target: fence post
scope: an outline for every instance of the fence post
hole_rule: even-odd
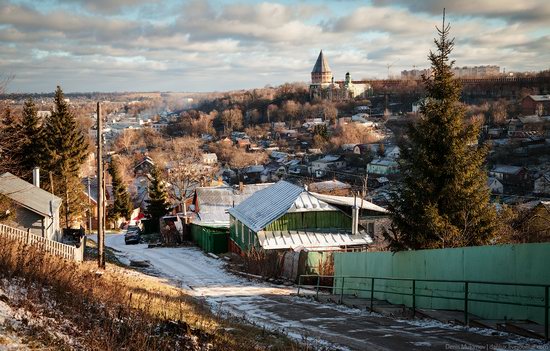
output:
[[[373,307],[374,291],[374,281],[375,277],[371,278],[371,291],[370,306],[370,310],[371,312],[373,311]]]
[[[340,298],[340,304],[343,304],[343,300],[344,288],[344,281],[345,277],[342,277],[342,284]]]
[[[549,340],[549,286],[545,286],[545,341],[548,342]]]
[[[301,281],[302,277],[300,274],[298,278],[298,283],[297,296],[301,296],[300,295]]]
[[[319,295],[320,278],[320,275],[318,275],[317,278],[316,293],[316,298],[317,302],[319,299],[318,297]]]
[[[469,284],[466,280],[466,282],[464,282],[464,317],[465,325],[468,326],[469,326],[468,310],[468,296]]]
[[[415,318],[416,314],[416,296],[415,292],[416,288],[416,280],[413,279],[412,282],[412,304],[413,314],[413,318]]]
[[[29,245],[30,245],[30,228],[28,228],[26,234],[26,244]]]

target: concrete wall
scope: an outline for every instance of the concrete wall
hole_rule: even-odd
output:
[[[393,253],[389,252],[334,253],[335,276],[415,278],[420,279],[504,282],[550,285],[550,243],[527,244],[471,247],[451,249],[424,250]],[[535,304],[544,304],[544,288],[528,287],[516,287],[501,285],[484,285],[471,283],[469,287],[469,298]],[[417,307],[439,309],[463,310],[463,301],[438,299],[437,296],[444,296],[462,298],[464,294],[464,283],[439,283],[417,282],[416,293],[430,296],[417,298]],[[543,323],[544,319],[543,308],[517,306],[476,302],[470,302],[469,307],[470,312],[483,318],[500,319],[528,319]],[[375,290],[410,293],[412,283],[408,282],[375,280]],[[354,289],[370,289],[370,279],[361,279],[345,278],[344,289],[346,293],[352,293]],[[411,307],[412,297],[376,292],[375,297],[395,303],[403,303]],[[359,296],[370,297],[370,291],[358,292]],[[336,289],[339,293],[341,286],[341,280],[336,279]]]

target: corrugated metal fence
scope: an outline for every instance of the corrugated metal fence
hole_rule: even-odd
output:
[[[344,285],[344,293],[358,291],[359,296],[369,298],[371,280],[365,277],[420,279],[429,280],[440,280],[443,282],[417,282],[416,291],[424,297],[418,297],[415,302],[418,308],[462,310],[462,301],[437,298],[441,296],[460,297],[464,295],[464,284],[449,282],[445,280],[495,282],[525,284],[537,284],[550,285],[550,243],[527,244],[471,247],[448,249],[410,251],[394,253],[384,252],[334,253],[334,275],[338,277],[357,277],[353,279],[346,279]],[[541,323],[545,322],[542,308],[509,305],[508,302],[540,305],[545,299],[544,290],[536,287],[481,284],[469,286],[469,295],[473,298],[502,302],[502,304],[470,302],[469,312],[487,319],[501,319],[532,320]],[[410,281],[388,280],[381,279],[376,281],[376,290],[393,292],[393,294],[380,292],[374,297],[398,304],[411,306],[413,302],[411,296],[399,295],[399,292],[410,293]],[[335,280],[336,291],[342,291],[341,280]]]
[[[65,259],[72,260],[79,262],[83,262],[83,244],[80,248],[44,238],[40,236],[30,233],[20,229],[11,227],[0,223],[0,236],[26,243],[27,245],[31,245],[51,254],[61,257]]]

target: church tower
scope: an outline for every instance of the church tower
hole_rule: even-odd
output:
[[[312,85],[318,85],[322,87],[326,87],[326,86],[330,85],[333,77],[330,68],[322,50],[321,50],[317,60],[315,64],[311,73],[311,81]]]

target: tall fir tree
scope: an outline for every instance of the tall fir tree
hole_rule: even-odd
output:
[[[114,157],[110,162],[108,171],[111,177],[112,182],[113,204],[110,208],[109,217],[116,221],[121,218],[128,219],[131,214],[133,208],[130,196],[125,185],[121,175],[119,165],[116,159]]]
[[[42,141],[43,133],[42,124],[38,116],[36,107],[31,97],[24,104],[22,117],[19,128],[20,128],[20,149],[19,149],[23,179],[32,182],[32,168],[41,166],[42,161],[43,147]]]
[[[157,166],[153,166],[151,172],[151,179],[148,191],[148,195],[149,199],[146,200],[147,204],[147,212],[151,217],[153,223],[152,227],[156,229],[156,230],[160,230],[159,225],[159,221],[161,217],[165,215],[168,211],[170,205],[168,201],[168,197],[167,192],[164,186],[160,171]]]
[[[79,171],[88,154],[88,141],[77,126],[75,118],[66,101],[62,89],[58,86],[55,93],[54,104],[51,115],[45,122],[44,129],[44,155],[43,168],[47,173],[51,172],[53,181],[50,185],[56,195],[60,196],[63,200],[63,206],[62,213],[65,226],[69,227],[71,221],[79,217],[85,209],[86,205],[82,198],[83,186],[79,178]]]
[[[1,117],[0,132],[0,173],[9,172],[20,177],[22,173],[20,146],[19,137],[20,131],[18,118],[12,111],[10,106],[8,104],[5,108]]]
[[[431,51],[428,57],[431,63],[432,75],[423,77],[427,95],[420,109],[421,116],[418,121],[409,127],[407,138],[401,143],[399,164],[401,179],[397,184],[390,206],[394,226],[386,235],[392,250],[436,248],[469,246],[487,244],[494,237],[496,222],[496,211],[489,201],[490,197],[484,165],[487,149],[478,145],[479,124],[465,122],[465,112],[459,101],[461,90],[460,82],[453,77],[452,68],[454,61],[450,61],[449,57],[454,45],[454,39],[449,38],[450,26],[445,24],[445,14],[442,29],[437,28],[439,38],[433,40],[437,47],[436,53]]]

